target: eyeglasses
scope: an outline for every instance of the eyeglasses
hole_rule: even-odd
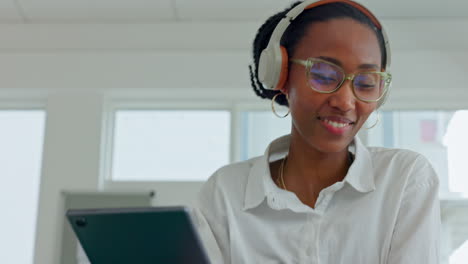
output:
[[[306,60],[292,59],[292,62],[305,66],[309,86],[315,91],[322,93],[332,93],[337,91],[341,87],[345,80],[350,80],[352,83],[353,92],[356,98],[365,102],[378,102],[385,94],[390,86],[392,77],[390,73],[386,72],[378,72],[374,71],[366,72],[360,72],[356,74],[346,74],[342,68],[328,61],[317,58],[310,58]]]

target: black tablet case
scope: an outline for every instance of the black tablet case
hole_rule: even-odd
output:
[[[203,264],[208,264],[209,261],[186,208],[182,207],[153,207],[147,208],[72,210],[67,211],[67,217],[84,250],[92,264],[149,263],[156,264],[161,263],[180,264],[184,263]]]

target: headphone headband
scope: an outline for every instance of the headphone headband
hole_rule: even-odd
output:
[[[309,9],[326,4],[333,3],[340,3],[338,2],[346,3],[354,7],[359,10],[363,13],[369,18],[370,18],[376,27],[380,30],[382,30],[382,26],[376,17],[366,8],[360,4],[356,2],[352,1],[338,0],[323,0],[311,4],[305,7],[304,10]]]

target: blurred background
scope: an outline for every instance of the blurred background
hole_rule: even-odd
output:
[[[0,262],[20,264],[87,263],[65,221],[64,214],[67,208],[133,205],[192,205],[200,186],[220,166],[262,154],[270,140],[289,132],[291,119],[277,119],[270,111],[270,103],[255,96],[250,85],[248,66],[251,62],[251,44],[258,28],[271,15],[293,3],[285,0],[10,0],[0,0],[0,209]],[[379,125],[358,135],[369,145],[411,149],[423,153],[432,163],[441,180],[440,194],[442,210],[442,264],[468,264],[468,173],[466,168],[468,143],[468,0],[361,1],[381,19],[389,36],[393,54],[391,70],[394,80],[390,98],[382,109]],[[376,117],[371,115],[369,123],[373,123]]]

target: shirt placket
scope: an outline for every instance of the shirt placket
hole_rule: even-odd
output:
[[[319,229],[322,216],[318,214],[314,213],[309,213],[307,219],[305,236],[304,237],[301,255],[301,259],[300,264],[319,264],[318,244],[319,234]]]
[[[304,253],[302,254],[303,258],[301,263],[306,264],[320,264],[319,254],[320,250],[320,235],[321,225],[323,221],[326,210],[334,194],[337,189],[341,188],[341,185],[335,186],[328,190],[321,192],[317,200],[316,206],[313,213],[308,214],[307,221],[306,225],[307,225],[307,241],[304,241]]]

